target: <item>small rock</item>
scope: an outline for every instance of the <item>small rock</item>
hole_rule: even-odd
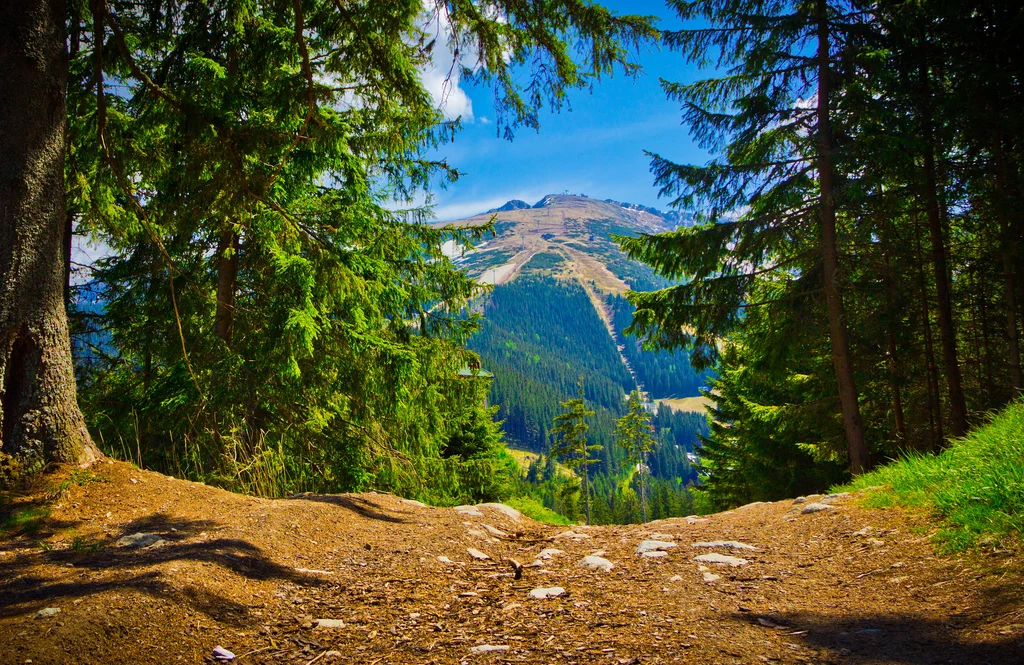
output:
[[[656,551],[661,551],[677,547],[675,542],[655,540],[643,540],[637,547],[635,551],[635,555],[642,555],[647,552]]]
[[[875,538],[870,538],[866,540],[866,544],[870,547],[875,548],[885,547],[885,542],[879,539]]]
[[[591,555],[584,558],[579,562],[578,567],[585,568],[592,570],[597,570],[605,572],[609,572],[614,568],[614,564],[610,561],[600,556]]]
[[[653,540],[666,541],[670,541],[674,540],[674,536],[672,534],[660,533],[653,533],[649,535],[649,539]]]
[[[316,628],[335,629],[344,628],[345,624],[343,620],[339,619],[330,619],[322,618],[316,620]]]
[[[489,560],[491,557],[481,551],[474,548],[467,548],[467,552],[475,559],[480,560]]]
[[[460,562],[456,562],[452,560],[448,557],[443,555],[437,557],[439,562],[450,565],[465,565]]]
[[[499,503],[485,503],[483,504],[479,504],[478,508],[489,508],[503,514],[514,521],[519,521],[522,516],[519,511],[507,505]]]
[[[221,646],[218,645],[213,649],[212,656],[215,660],[224,661],[230,661],[236,658],[235,654]]]
[[[801,514],[810,514],[834,509],[834,506],[822,503],[808,503],[800,510]]]
[[[675,575],[669,578],[669,582],[678,582],[683,580],[681,579],[683,579],[681,575]]]
[[[704,581],[709,583],[719,581],[722,576],[708,572],[703,572],[702,575]]]
[[[851,495],[847,492],[843,492],[841,493],[836,493],[830,494],[825,496],[823,500],[836,500],[846,498]]]
[[[858,531],[853,533],[852,535],[860,537],[868,536],[874,533],[875,529],[870,526],[866,526]]]
[[[702,518],[695,516],[689,516],[685,518],[688,524],[692,524],[705,523],[710,521],[709,518]]]
[[[749,503],[739,507],[735,510],[741,510],[765,504],[766,503],[761,501],[757,501],[755,502]]]
[[[537,560],[548,560],[555,556],[563,554],[563,551],[555,548],[546,548],[537,555]]]
[[[733,567],[740,567],[751,563],[745,559],[714,553],[697,556],[694,561],[704,563],[708,563]]]
[[[475,654],[479,654],[493,652],[508,651],[510,647],[506,645],[478,645],[480,646],[475,646],[470,649],[470,653]]]
[[[532,599],[537,599],[541,600],[560,596],[565,593],[565,589],[561,587],[549,587],[545,588],[535,588],[529,592],[529,597]]]
[[[60,608],[50,607],[38,610],[34,617],[36,619],[53,617],[61,612]]]
[[[116,544],[120,547],[131,548],[143,548],[162,545],[165,541],[156,534],[139,532],[125,536],[119,539]]]
[[[569,530],[556,535],[552,538],[555,540],[566,538],[576,540],[580,540],[589,539],[590,537],[588,534],[580,533],[570,530]]]
[[[508,537],[508,534],[490,525],[486,524],[479,525],[491,535],[500,538],[504,538]]]
[[[457,506],[453,509],[460,514],[469,516],[478,517],[483,517],[483,514],[476,506],[463,505],[461,506]]]
[[[662,558],[668,556],[668,552],[660,550],[655,550],[653,551],[646,551],[641,553],[640,556],[644,558]]]
[[[793,504],[801,504],[806,502],[808,498],[804,496],[800,496],[795,499],[794,498]]]
[[[428,506],[420,501],[408,499],[402,499],[402,502],[408,505],[411,505],[420,508],[428,508]]]
[[[710,541],[708,542],[701,542],[693,543],[691,546],[695,548],[723,548],[737,550],[757,551],[757,548],[747,544],[736,541]]]

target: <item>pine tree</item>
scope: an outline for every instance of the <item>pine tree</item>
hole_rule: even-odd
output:
[[[655,443],[654,430],[650,415],[644,405],[644,395],[637,389],[633,389],[628,398],[628,412],[618,420],[615,435],[617,444],[626,451],[628,466],[636,471],[639,481],[642,519],[645,524],[648,520],[647,493],[647,476],[649,475],[648,456]]]
[[[549,457],[560,461],[577,474],[581,478],[587,524],[591,523],[590,479],[589,466],[599,461],[590,454],[600,451],[603,446],[588,443],[587,436],[588,424],[586,419],[594,416],[594,411],[587,409],[584,397],[584,383],[582,375],[578,381],[578,397],[560,403],[564,413],[555,417],[550,432],[554,438],[549,451]]]

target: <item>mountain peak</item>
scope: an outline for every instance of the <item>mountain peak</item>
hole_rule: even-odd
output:
[[[488,210],[486,214],[491,214],[499,212],[510,212],[515,210],[528,209],[531,207],[527,202],[517,199],[512,199],[503,204],[502,206]]]

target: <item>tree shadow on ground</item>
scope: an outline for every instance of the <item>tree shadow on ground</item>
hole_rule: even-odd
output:
[[[44,606],[57,604],[62,600],[80,598],[113,590],[138,592],[154,597],[167,599],[203,613],[219,621],[242,624],[248,616],[248,608],[239,602],[173,578],[173,574],[153,567],[172,562],[195,562],[213,565],[250,580],[280,580],[308,586],[325,585],[322,579],[274,562],[256,545],[237,538],[211,538],[205,534],[221,528],[215,521],[181,519],[158,513],[137,519],[123,526],[118,533],[109,539],[84,543],[69,549],[46,551],[42,549],[0,560],[0,618],[33,612]],[[159,536],[163,542],[147,548],[120,547],[116,543],[121,537],[142,532]],[[53,566],[69,569],[66,574],[56,575]],[[67,581],[70,576],[82,578],[78,581]],[[49,567],[50,571],[40,571],[39,566]]]
[[[290,499],[314,501],[331,504],[350,510],[365,518],[392,523],[409,523],[409,520],[387,512],[379,506],[368,500],[359,496],[343,494],[317,494],[305,493],[291,496]]]
[[[766,630],[779,629],[786,637],[785,641],[801,641],[809,647],[828,649],[842,656],[842,662],[880,662],[904,665],[1004,665],[1018,665],[1024,661],[1024,648],[1017,637],[993,642],[972,641],[963,637],[979,624],[978,617],[964,617],[955,615],[944,621],[927,618],[917,614],[897,614],[852,616],[800,613],[766,614],[738,613],[733,615],[736,620],[757,625]]]

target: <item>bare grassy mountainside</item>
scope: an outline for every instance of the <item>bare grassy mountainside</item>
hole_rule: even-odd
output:
[[[499,504],[438,509],[384,494],[303,495],[280,501],[246,497],[104,459],[87,471],[63,472],[44,478],[36,489],[13,498],[14,508],[35,507],[37,520],[0,535],[0,664],[210,663],[216,646],[224,648],[238,664],[437,664],[560,663],[629,665],[666,663],[891,665],[1024,663],[1019,552],[987,550],[956,558],[937,554],[928,536],[937,528],[921,516],[898,509],[865,509],[864,493],[754,505],[702,518],[675,518],[643,525],[592,527],[543,526]],[[525,564],[518,578],[509,561]]]
[[[514,200],[494,210],[450,223],[456,225],[478,226],[494,220],[496,235],[482,244],[478,250],[456,260],[481,281],[497,285],[507,283],[531,267],[531,261],[539,255],[552,255],[533,264],[532,270],[547,270],[561,279],[576,279],[585,284],[593,283],[594,291],[607,294],[620,294],[629,289],[650,290],[655,284],[662,285],[650,269],[627,260],[612,240],[611,235],[632,235],[670,230],[686,219],[677,213],[663,213],[652,209],[582,196],[551,194],[532,205]]]

